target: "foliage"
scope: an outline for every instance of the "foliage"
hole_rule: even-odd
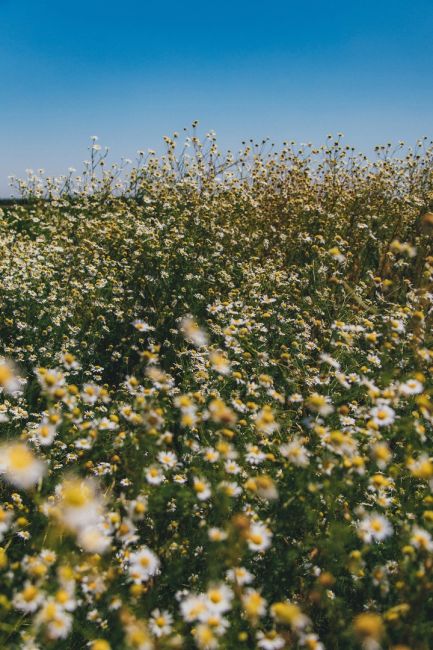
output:
[[[297,648],[316,650],[399,648],[426,649],[433,646],[433,336],[433,256],[433,149],[421,140],[413,150],[378,146],[373,162],[333,138],[320,149],[288,143],[279,151],[267,142],[246,144],[239,154],[220,154],[212,132],[201,143],[195,131],[179,146],[177,136],[165,139],[167,150],[161,157],[140,152],[136,164],[111,165],[94,137],[83,173],[49,180],[30,172],[27,181],[13,181],[25,200],[0,209],[0,368],[2,441],[0,448],[0,644],[2,648],[123,650]]]

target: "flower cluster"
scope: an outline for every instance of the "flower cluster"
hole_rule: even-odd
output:
[[[288,143],[279,151],[267,143],[245,145],[238,155],[221,155],[212,132],[201,143],[195,128],[177,154],[178,135],[166,139],[165,155],[139,153],[135,168],[109,166],[93,140],[90,160],[81,176],[16,181],[26,200],[0,211],[0,579],[0,647],[13,650],[67,649],[116,650],[250,650],[418,649],[433,647],[433,255],[433,149],[424,141],[400,154],[379,146],[374,162],[354,153],[337,138],[318,149]]]

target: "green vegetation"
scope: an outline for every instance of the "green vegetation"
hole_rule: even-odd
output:
[[[0,647],[9,649],[98,650],[236,649],[375,650],[382,648],[425,650],[433,646],[433,249],[433,149],[423,140],[412,150],[378,146],[373,162],[332,138],[321,148],[288,144],[278,151],[266,143],[248,145],[237,155],[220,155],[212,132],[202,143],[194,133],[183,142],[167,137],[165,155],[139,153],[136,165],[110,165],[94,139],[84,173],[57,179],[30,178],[14,182],[25,202],[0,208],[0,425],[3,429],[0,450]]]

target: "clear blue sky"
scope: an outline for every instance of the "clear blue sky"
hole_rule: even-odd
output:
[[[412,142],[420,135],[433,136],[433,0],[301,0],[269,1],[220,0],[216,3],[201,1],[91,0],[68,3],[51,0],[0,0],[0,195],[8,195],[7,174],[23,174],[26,168],[42,167],[56,175],[86,159],[89,135],[98,134],[101,144],[111,146],[113,158],[133,157],[137,149],[157,148],[160,138],[199,119],[203,131],[215,129],[223,146],[234,148],[244,138],[269,136],[277,142],[287,139],[321,142],[328,132],[344,132],[348,141],[366,151],[375,143],[402,139]]]

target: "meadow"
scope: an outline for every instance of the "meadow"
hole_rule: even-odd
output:
[[[138,152],[136,161],[113,164],[94,137],[83,171],[52,179],[31,170],[25,180],[11,180],[22,201],[0,207],[0,647],[9,650],[163,650],[176,649],[429,650],[433,645],[433,146],[424,138],[413,147],[380,145],[370,157],[357,153],[338,136],[317,147],[287,142],[279,149],[267,141],[243,143],[241,152],[221,154],[213,132],[200,140],[195,130],[165,138],[165,153]]]

